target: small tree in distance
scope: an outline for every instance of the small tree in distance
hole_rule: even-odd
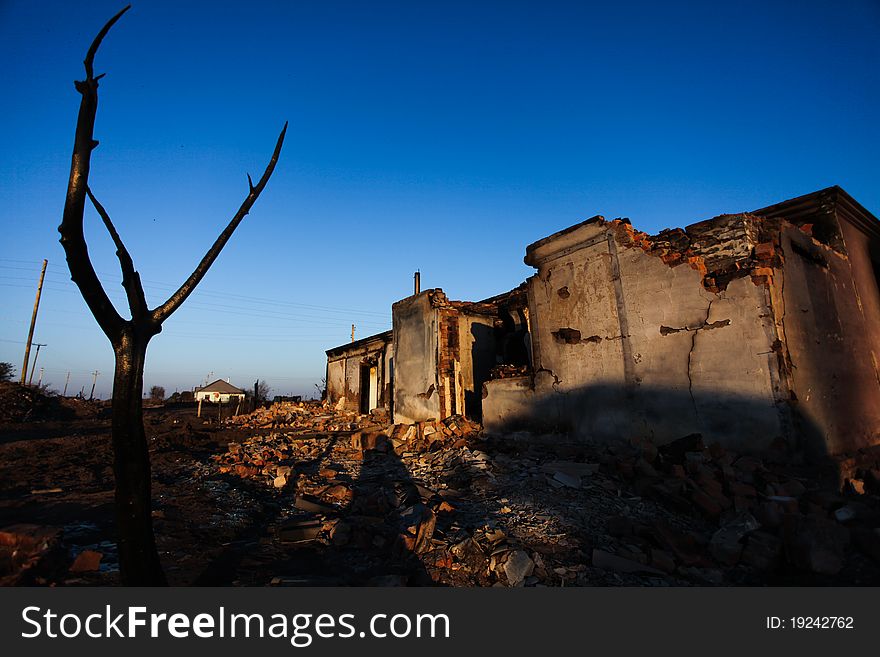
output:
[[[150,388],[149,395],[150,400],[154,402],[160,402],[164,401],[165,397],[165,389],[161,386],[155,385]]]
[[[161,332],[163,322],[180,307],[202,279],[242,220],[248,213],[269,180],[279,157],[287,127],[286,123],[277,140],[273,154],[261,177],[255,185],[248,174],[248,194],[238,210],[188,278],[170,298],[158,307],[149,310],[139,275],[128,252],[105,209],[97,200],[88,185],[91,155],[98,144],[93,137],[98,100],[98,82],[103,75],[94,76],[93,63],[96,52],[106,34],[121,16],[130,8],[130,4],[107,22],[92,42],[84,61],[86,80],[74,82],[82,97],[77,120],[71,168],[62,220],[59,230],[72,280],[78,287],[90,311],[111,343],[115,356],[111,430],[114,455],[115,494],[118,549],[121,579],[124,585],[164,585],[166,581],[157,553],[151,518],[151,483],[149,453],[143,423],[143,375],[147,346],[152,337]],[[87,196],[95,207],[116,247],[131,318],[125,319],[119,315],[99,281],[90,259],[83,229],[84,207]]]
[[[265,380],[257,380],[255,387],[255,402],[259,404],[264,402],[268,400],[271,389]]]
[[[12,380],[15,371],[15,367],[11,363],[7,362],[0,362],[0,381],[8,381]]]

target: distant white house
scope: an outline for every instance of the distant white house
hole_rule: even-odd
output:
[[[231,400],[236,401],[244,398],[246,396],[244,391],[232,385],[227,381],[219,379],[212,383],[201,388],[197,388],[194,393],[196,401],[207,401],[217,403],[229,403]]]

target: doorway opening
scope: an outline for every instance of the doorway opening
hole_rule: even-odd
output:
[[[378,369],[376,365],[366,364],[362,363],[360,367],[360,413],[365,415],[378,406]]]

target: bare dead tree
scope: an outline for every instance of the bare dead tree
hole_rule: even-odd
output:
[[[98,202],[88,184],[91,154],[98,143],[93,137],[98,100],[98,82],[103,75],[94,76],[93,62],[97,50],[109,30],[128,9],[130,4],[107,22],[94,39],[84,59],[86,79],[74,83],[82,97],[77,120],[71,168],[62,221],[59,229],[71,276],[100,327],[111,342],[115,356],[112,409],[112,441],[114,453],[115,497],[119,558],[122,581],[124,585],[164,585],[166,581],[157,553],[151,518],[151,471],[142,413],[143,374],[146,350],[150,339],[161,331],[162,324],[187,298],[202,279],[242,220],[248,213],[272,175],[281,151],[287,127],[286,122],[277,140],[272,157],[256,185],[248,174],[248,194],[236,213],[189,277],[169,299],[154,309],[148,308],[140,278],[130,255],[103,206]],[[90,199],[114,242],[122,273],[122,285],[126,292],[131,318],[125,320],[113,306],[101,284],[91,263],[83,230],[85,198]]]

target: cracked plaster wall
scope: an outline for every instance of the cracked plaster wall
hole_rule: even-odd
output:
[[[388,398],[384,390],[389,383],[391,349],[384,340],[376,339],[363,344],[359,344],[328,357],[327,370],[327,393],[329,402],[335,404],[344,399],[343,408],[356,411],[360,410],[361,388],[361,364],[366,361],[377,366],[377,395],[378,407],[388,407]]]
[[[845,234],[849,256],[844,256],[812,239],[800,231],[790,227],[783,229],[781,245],[785,260],[784,270],[775,274],[774,285],[781,300],[777,304],[790,370],[793,399],[801,414],[816,427],[817,433],[805,446],[814,455],[850,453],[877,444],[880,439],[880,378],[877,365],[877,351],[880,344],[880,298],[868,255],[869,246],[864,234],[851,227]]]
[[[330,403],[335,404],[341,398],[345,398],[345,358],[341,358],[334,360],[328,359],[327,368],[327,378],[326,382],[327,388],[327,397]]]
[[[397,302],[392,306],[394,367],[393,388],[393,422],[398,423],[413,423],[431,418],[440,419],[440,400],[438,376],[439,312],[430,300],[435,290],[427,290]]]
[[[787,434],[786,411],[777,402],[786,394],[780,385],[773,345],[776,335],[768,290],[747,277],[735,278],[719,294],[708,291],[702,284],[704,270],[684,264],[676,267],[621,240],[619,227],[602,222],[582,225],[531,246],[526,261],[539,269],[528,281],[529,311],[532,323],[534,383],[525,378],[487,382],[483,402],[484,425],[490,433],[518,424],[573,431],[582,438],[603,441],[649,436],[661,443],[698,431],[709,441],[746,451],[760,451]],[[749,242],[746,222],[740,231],[743,242]]]

